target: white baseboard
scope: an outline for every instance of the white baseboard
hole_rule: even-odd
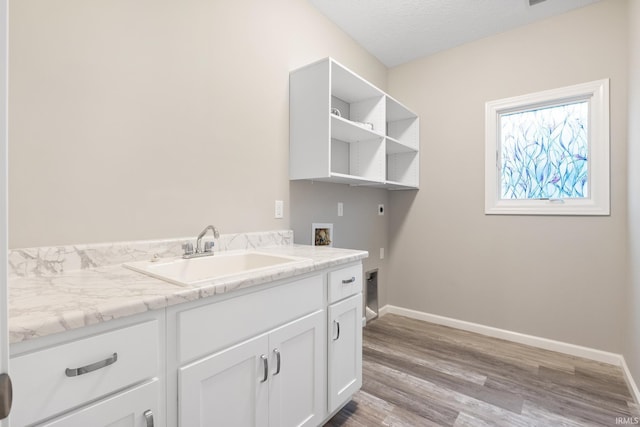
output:
[[[634,397],[637,404],[640,404],[640,391],[632,376],[625,359],[621,354],[621,367],[625,375],[625,378],[630,389]]]
[[[630,389],[637,403],[640,403],[640,393],[634,380],[622,355],[544,338],[501,329],[451,318],[390,305],[386,305],[378,310],[381,317],[387,314],[395,314],[454,328],[514,342],[548,350],[588,359],[621,367],[624,373]]]

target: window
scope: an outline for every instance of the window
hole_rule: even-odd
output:
[[[593,82],[511,98],[488,102],[486,106],[485,177],[485,214],[572,215],[609,215],[609,83],[606,79]]]

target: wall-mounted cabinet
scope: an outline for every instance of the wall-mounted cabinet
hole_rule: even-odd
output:
[[[398,189],[417,189],[419,181],[419,117],[397,101],[331,58],[327,58],[294,71],[290,75],[290,179],[295,180],[303,179]]]

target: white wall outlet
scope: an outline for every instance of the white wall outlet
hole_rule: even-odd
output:
[[[276,200],[275,203],[275,218],[280,219],[284,217],[284,204],[282,200]]]
[[[378,215],[383,216],[384,214],[384,204],[379,204],[378,207]]]
[[[338,202],[337,207],[337,213],[338,217],[342,217],[343,215],[343,202]]]
[[[383,252],[385,252],[384,248],[380,248],[380,252],[379,257],[382,261],[384,259],[385,253]]]

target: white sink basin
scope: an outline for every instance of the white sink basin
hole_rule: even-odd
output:
[[[307,261],[309,259],[250,251],[218,253],[214,255],[188,259],[176,259],[152,261],[142,261],[123,264],[125,267],[156,278],[180,285],[193,285],[202,284],[210,281],[246,273],[264,271],[278,267],[290,266]]]

